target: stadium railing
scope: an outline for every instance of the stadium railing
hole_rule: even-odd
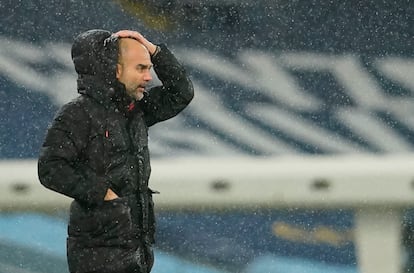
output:
[[[401,227],[403,210],[414,206],[414,154],[377,156],[376,155],[279,157],[270,158],[262,157],[212,158],[177,158],[153,160],[151,187],[163,193],[154,197],[158,209],[172,209],[189,208],[193,209],[212,208],[218,209],[259,207],[272,208],[319,208],[334,209],[343,208],[352,209],[355,214],[355,241],[359,269],[361,273],[401,273]],[[46,189],[38,182],[36,160],[1,160],[0,165],[0,211],[19,210],[56,210],[67,209],[71,199]]]

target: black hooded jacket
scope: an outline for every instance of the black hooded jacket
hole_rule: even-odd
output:
[[[74,199],[71,205],[68,233],[68,256],[71,272],[87,272],[105,265],[102,259],[111,260],[111,256],[105,249],[111,248],[113,253],[117,253],[114,249],[134,249],[139,243],[152,244],[154,240],[155,225],[152,198],[152,191],[147,187],[151,171],[148,146],[148,127],[156,123],[173,117],[185,108],[193,98],[193,87],[182,66],[164,45],[160,45],[160,51],[151,58],[156,73],[163,85],[149,90],[141,101],[135,102],[127,96],[125,86],[116,80],[116,67],[118,55],[118,40],[107,31],[101,30],[91,30],[78,36],[72,47],[72,57],[78,77],[78,97],[60,109],[47,133],[38,162],[38,173],[40,181],[44,186]],[[111,201],[104,201],[104,197],[109,187],[121,198]],[[104,257],[93,262],[97,255]],[[127,263],[121,259],[118,263]]]

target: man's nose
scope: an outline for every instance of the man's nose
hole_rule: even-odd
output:
[[[151,81],[152,80],[152,76],[150,71],[148,70],[144,75],[144,80],[147,81]]]

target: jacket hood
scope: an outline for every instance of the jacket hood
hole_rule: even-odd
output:
[[[94,76],[107,83],[112,84],[116,79],[116,67],[118,56],[118,46],[117,37],[111,35],[113,34],[106,30],[96,29],[89,30],[80,34],[76,37],[72,46],[71,53],[75,69],[79,76],[85,75]]]
[[[80,34],[76,37],[72,46],[71,54],[75,69],[78,74],[78,93],[85,94],[93,98],[101,104],[107,107],[114,103],[122,110],[127,109],[129,104],[133,101],[127,94],[125,90],[125,86],[116,79],[116,66],[118,62],[118,53],[119,49],[117,37],[107,30],[93,29]]]

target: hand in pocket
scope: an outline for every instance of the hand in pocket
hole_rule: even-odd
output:
[[[108,201],[113,200],[119,198],[119,196],[109,188],[108,187],[106,194],[104,198],[105,201]]]

